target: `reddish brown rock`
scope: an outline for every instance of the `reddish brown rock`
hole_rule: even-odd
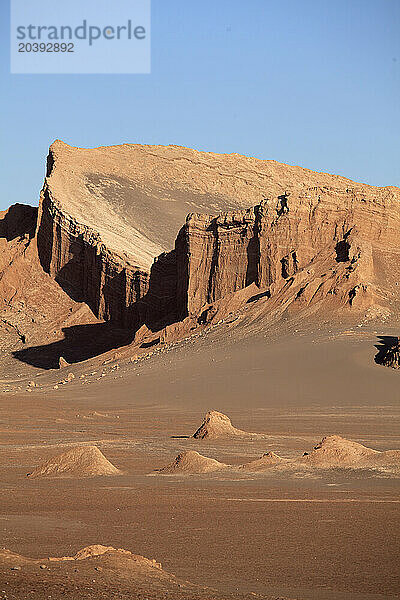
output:
[[[216,322],[249,301],[234,294],[256,287],[253,298],[263,297],[265,302],[254,304],[253,318],[260,322],[263,316],[301,310],[306,313],[344,312],[358,319],[361,312],[376,316],[389,313],[398,297],[396,264],[398,247],[397,233],[400,223],[399,190],[393,187],[379,188],[356,183],[341,177],[237,155],[220,155],[176,147],[128,145],[88,150],[71,147],[57,140],[50,148],[46,178],[41,195],[36,238],[32,238],[35,226],[35,214],[2,222],[8,253],[16,221],[32,220],[24,229],[28,249],[23,249],[18,239],[22,262],[30,254],[35,260],[36,245],[41,268],[65,290],[73,303],[86,303],[95,318],[107,320],[132,332],[145,324],[152,334],[163,330],[170,339],[173,331],[165,329],[188,317],[191,324]],[[20,339],[27,339],[29,332],[18,329]],[[16,281],[15,289],[19,290],[23,282]],[[12,296],[11,286],[4,294]]]

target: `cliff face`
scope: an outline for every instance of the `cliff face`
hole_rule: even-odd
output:
[[[197,314],[204,304],[211,303],[254,282],[272,297],[287,287],[302,283],[297,298],[299,304],[332,296],[336,298],[337,307],[355,307],[362,300],[362,308],[375,302],[380,293],[383,304],[395,291],[393,274],[375,268],[378,263],[390,260],[395,261],[399,251],[397,230],[400,223],[399,194],[392,189],[380,190],[371,188],[358,193],[352,189],[309,189],[302,194],[286,194],[266,199],[251,210],[227,213],[214,218],[203,215],[190,215],[180,235],[186,242],[179,244],[181,260],[187,273],[187,313]]]
[[[62,337],[62,327],[86,325],[97,321],[86,304],[74,302],[49,275],[45,273],[38,259],[37,242],[35,235],[38,208],[17,204],[0,213],[0,339],[3,352],[27,347],[39,342],[51,343]]]
[[[398,232],[400,224],[400,194],[398,188],[377,188],[355,183],[343,178],[234,155],[220,156],[174,147],[125,146],[90,150],[74,149],[57,141],[50,149],[47,175],[40,202],[37,235],[38,253],[43,268],[76,300],[86,302],[97,317],[127,327],[136,328],[145,323],[154,330],[188,316],[198,318],[205,308],[252,284],[271,300],[264,308],[280,305],[293,309],[311,306],[341,310],[364,310],[374,305],[387,306],[398,298],[397,282]],[[170,251],[171,242],[188,212],[189,216],[177,235],[174,250]]]
[[[190,176],[185,175],[186,183],[175,183],[176,169],[175,158],[164,157],[162,151],[154,155],[148,147],[130,146],[86,150],[70,147],[57,140],[51,147],[47,162],[47,172],[40,199],[37,233],[38,255],[42,266],[74,300],[86,302],[98,319],[110,320],[118,325],[135,328],[145,321],[150,322],[156,327],[158,322],[165,320],[166,313],[171,313],[170,320],[175,318],[177,278],[175,253],[169,253],[177,233],[190,209],[214,209],[236,206],[235,199],[216,195],[210,199],[204,188],[198,191]],[[192,189],[186,188],[189,181]]]
[[[128,325],[130,321],[130,307],[146,294],[149,281],[149,271],[131,264],[127,258],[108,248],[102,241],[100,234],[90,227],[78,222],[60,208],[53,198],[47,182],[42,191],[39,212],[39,224],[37,232],[38,253],[43,269],[53,277],[74,300],[86,303],[99,319],[112,320],[122,325]]]

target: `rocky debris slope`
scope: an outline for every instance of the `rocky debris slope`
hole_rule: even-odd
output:
[[[38,258],[35,234],[37,214],[37,209],[30,206],[17,204],[0,213],[0,342],[2,352],[25,348],[39,342],[46,343],[53,342],[63,337],[62,329],[87,324],[98,322],[86,304],[75,301],[65,293],[51,276],[44,272]]]
[[[32,471],[28,476],[29,478],[62,477],[81,477],[104,476],[117,475],[121,472],[110,462],[106,458],[97,447],[88,445],[88,446],[75,447],[68,451],[54,457]]]
[[[193,438],[198,439],[211,439],[235,437],[247,438],[250,437],[255,437],[258,435],[243,431],[234,427],[231,422],[230,418],[222,413],[213,410],[208,412],[207,412],[201,425],[193,435]]]
[[[344,178],[236,155],[216,155],[173,146],[122,146],[89,150],[73,148],[57,140],[50,148],[47,175],[41,196],[37,234],[39,255],[43,267],[76,299],[86,302],[97,317],[135,328],[145,323],[154,330],[193,315],[197,318],[214,303],[254,283],[272,301],[264,306],[265,311],[272,310],[276,303],[297,309],[313,307],[358,313],[365,310],[385,311],[399,300],[396,286],[399,249],[397,235],[400,219],[400,191],[395,187],[379,188],[355,183]],[[173,251],[172,240],[188,211],[190,215],[179,231]]]
[[[204,456],[195,451],[190,450],[179,454],[171,463],[162,468],[157,470],[157,473],[164,474],[199,474],[222,470],[227,468],[228,466],[216,460]]]

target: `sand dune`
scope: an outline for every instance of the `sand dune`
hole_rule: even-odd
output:
[[[229,417],[217,411],[212,410],[207,412],[201,425],[193,435],[193,438],[198,439],[213,439],[229,437],[254,437],[259,434],[249,433],[236,428],[233,426]]]
[[[66,452],[52,458],[27,475],[30,478],[53,477],[84,477],[104,475],[116,475],[121,472],[110,462],[105,457],[99,449],[95,446],[84,446],[73,448]]]

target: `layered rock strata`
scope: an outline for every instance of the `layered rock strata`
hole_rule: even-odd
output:
[[[137,329],[144,323],[154,331],[190,316],[198,317],[214,303],[250,285],[255,285],[274,301],[291,288],[290,303],[300,308],[327,303],[338,309],[361,310],[397,301],[396,276],[390,265],[396,263],[399,253],[397,233],[400,222],[400,191],[396,188],[374,188],[339,177],[233,155],[206,154],[178,147],[125,146],[90,150],[75,149],[56,141],[50,150],[46,180],[41,195],[37,233],[38,252],[42,266],[74,299],[87,303],[97,318],[113,321],[118,325]],[[177,231],[183,212],[189,208],[207,208],[204,213],[191,211],[176,237],[175,248],[168,252],[173,228]]]

